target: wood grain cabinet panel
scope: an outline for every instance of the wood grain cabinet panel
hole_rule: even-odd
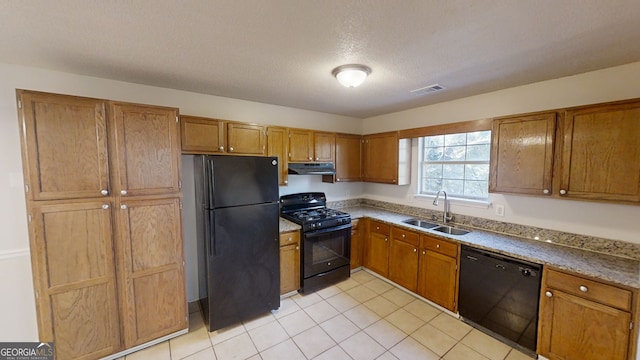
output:
[[[118,180],[115,185],[116,193],[124,196],[151,195],[171,193],[178,193],[180,189],[180,155],[180,146],[178,116],[178,109],[132,104],[113,103],[111,107],[113,119],[113,147]]]
[[[584,107],[566,111],[560,123],[562,134],[559,191],[561,197],[629,202],[640,202],[640,147],[637,142],[640,137],[640,101],[633,102]]]
[[[68,203],[39,203],[32,208],[31,236],[32,260],[38,298],[37,303],[39,340],[44,341],[55,341],[57,359],[91,359],[105,356],[121,350],[120,333],[113,248],[112,217],[111,203],[107,201],[93,200],[92,201]]]
[[[418,263],[419,259],[418,252],[419,234],[399,228],[393,227],[391,231],[392,235],[390,246],[389,263],[389,279],[410,290],[415,292],[417,288],[418,274]]]
[[[554,149],[554,142],[556,126],[556,112],[538,114],[499,119],[493,122],[492,137],[492,148],[489,192],[541,195],[552,195],[552,184]]]
[[[267,156],[274,156],[278,157],[279,165],[278,163],[279,173],[279,185],[283,186],[288,184],[288,146],[289,142],[287,129],[282,127],[267,127]]]
[[[336,134],[335,153],[335,166],[336,170],[335,181],[339,182],[358,181],[362,181],[362,137],[358,135],[340,134]]]
[[[225,122],[221,120],[180,115],[181,135],[181,144],[182,152],[188,154],[217,154],[226,152],[226,141]]]
[[[25,182],[27,186],[26,196],[33,200],[69,199],[108,196],[110,192],[107,150],[106,101],[100,100],[18,90],[18,96],[23,148],[23,162],[25,166]]]
[[[638,332],[633,330],[631,325],[632,317],[630,312],[617,309],[602,303],[600,297],[613,299],[618,294],[618,290],[627,291],[613,287],[613,292],[607,296],[601,290],[598,296],[589,298],[585,296],[570,293],[574,283],[584,283],[587,288],[578,292],[589,294],[590,289],[585,282],[590,280],[545,268],[541,293],[538,340],[538,353],[552,360],[570,359],[593,360],[607,359],[614,360],[625,360],[636,359],[633,348]],[[573,277],[573,280],[563,281],[567,277]],[[556,277],[558,281],[549,280]]]
[[[265,126],[254,124],[235,122],[229,122],[227,125],[227,153],[232,154],[247,155],[262,156],[266,155],[266,130]]]
[[[314,144],[313,131],[302,129],[289,129],[289,162],[308,162],[313,161],[314,149]]]
[[[453,312],[457,312],[458,276],[459,250],[459,245],[445,240],[424,235],[421,236],[420,255],[418,277],[418,288],[417,293],[439,305]]]
[[[335,133],[318,132],[314,132],[314,161],[321,162],[334,162],[335,154]]]
[[[377,221],[371,220],[369,223],[368,235],[369,235],[364,248],[364,265],[371,270],[385,277],[388,277],[389,267],[389,245],[390,229],[389,225]]]
[[[150,200],[122,199],[117,210],[118,218],[120,225],[118,262],[120,277],[120,291],[124,299],[125,344],[128,348],[180,330],[188,326],[187,309],[184,284],[184,257],[181,230],[180,198],[167,198]]]
[[[299,231],[280,233],[280,293],[285,294],[299,289],[301,284],[300,277],[300,267],[301,263],[300,254],[300,235]]]
[[[364,136],[363,161],[363,180],[369,182],[398,184],[398,136],[397,132],[384,133]]]
[[[360,223],[364,220],[354,219],[352,221],[351,240],[350,263],[350,268],[353,269],[363,266],[363,236],[364,231],[361,230]]]

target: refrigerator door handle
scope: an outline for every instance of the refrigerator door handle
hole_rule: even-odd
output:
[[[206,158],[206,176],[208,176],[208,181],[206,181],[207,191],[206,193],[207,207],[212,210],[215,206],[214,201],[214,177],[215,173],[214,168],[215,167],[214,160],[210,158]]]
[[[208,244],[208,256],[217,256],[216,252],[215,229],[215,212],[210,210],[208,213],[208,217],[209,217],[206,228],[206,234],[205,234]]]

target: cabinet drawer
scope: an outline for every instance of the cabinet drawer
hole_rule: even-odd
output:
[[[295,231],[292,232],[280,233],[280,246],[284,246],[299,243],[299,232]]]
[[[580,277],[551,270],[547,270],[547,274],[545,283],[547,288],[555,289],[587,299],[617,308],[623,310],[631,310],[632,295],[631,291]]]
[[[375,221],[371,221],[370,224],[370,232],[373,233],[377,233],[385,235],[389,235],[390,233],[390,225],[381,222]]]
[[[392,227],[392,237],[397,240],[410,244],[417,247],[419,243],[419,234],[411,231],[396,227]]]
[[[426,236],[422,236],[421,239],[422,242],[421,247],[427,250],[433,251],[445,255],[452,257],[457,258],[458,252],[458,244],[454,243],[444,240]]]

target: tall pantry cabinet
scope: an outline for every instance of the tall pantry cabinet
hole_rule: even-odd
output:
[[[17,90],[31,251],[40,341],[55,341],[57,359],[94,359],[106,356],[188,328],[182,233],[180,181],[179,171],[180,151],[177,109],[111,102],[103,100]]]

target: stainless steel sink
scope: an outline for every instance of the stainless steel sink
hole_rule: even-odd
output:
[[[407,220],[402,221],[407,224],[421,227],[427,229],[435,228],[436,227],[440,225],[436,224],[422,220],[416,219],[409,219]]]
[[[452,235],[464,235],[469,233],[470,231],[463,230],[461,229],[453,228],[449,226],[440,226],[433,229],[432,230]]]

